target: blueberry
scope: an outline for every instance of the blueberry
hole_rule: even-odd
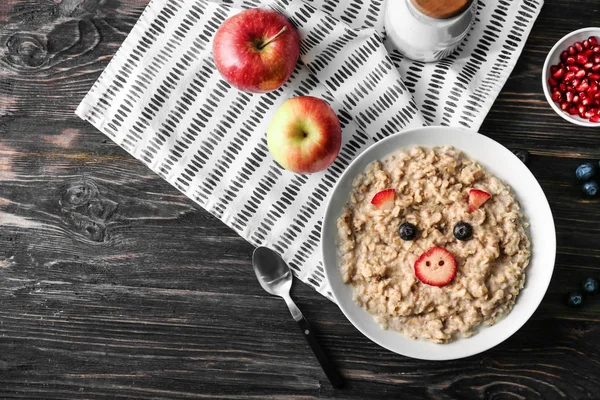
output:
[[[408,222],[403,222],[399,227],[399,233],[400,237],[404,240],[413,240],[416,236],[417,231],[415,226],[412,224]]]
[[[514,150],[513,152],[522,163],[527,164],[529,160],[530,154],[527,150],[521,149],[517,149],[519,150]]]
[[[582,286],[584,293],[589,294],[594,294],[598,292],[599,284],[597,279],[589,277],[583,281]]]
[[[597,195],[600,190],[600,187],[597,182],[593,181],[587,181],[583,186],[583,193],[588,196],[592,197]]]
[[[575,291],[566,294],[564,300],[566,305],[573,308],[578,308],[582,307],[583,303],[583,297],[582,293]]]
[[[461,221],[456,224],[453,229],[453,233],[456,239],[463,241],[468,240],[472,235],[472,227],[470,224]]]
[[[576,176],[578,180],[582,181],[586,181],[592,178],[596,173],[596,168],[593,164],[589,163],[587,163],[580,165],[576,170]]]

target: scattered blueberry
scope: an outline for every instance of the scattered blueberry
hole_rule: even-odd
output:
[[[470,224],[461,221],[456,224],[453,229],[453,233],[456,239],[463,241],[468,240],[472,235],[472,228]]]
[[[592,197],[597,195],[600,190],[600,187],[597,182],[593,181],[587,181],[583,186],[583,191],[585,195]]]
[[[579,292],[573,291],[575,292],[570,292],[566,294],[564,300],[566,305],[573,308],[580,308],[583,304],[583,295]]]
[[[529,160],[530,154],[527,150],[522,149],[518,149],[513,151],[519,160],[525,164],[527,164]]]
[[[583,281],[582,286],[583,291],[587,294],[594,294],[598,291],[599,285],[598,280],[594,278],[589,277]]]
[[[580,165],[576,170],[576,176],[578,180],[582,181],[586,181],[592,178],[596,173],[596,168],[593,164],[589,163],[587,163]]]
[[[409,222],[405,222],[399,225],[399,233],[400,237],[404,240],[413,240],[416,236],[417,231],[415,226]]]

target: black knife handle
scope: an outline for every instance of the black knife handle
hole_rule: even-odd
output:
[[[297,321],[304,337],[310,346],[331,384],[335,388],[339,388],[343,385],[343,381],[336,369],[329,359],[317,340],[315,333],[306,319],[302,315],[302,319]]]

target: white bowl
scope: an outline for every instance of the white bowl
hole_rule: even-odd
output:
[[[495,346],[505,340],[518,330],[530,318],[544,297],[552,275],[555,260],[556,242],[554,222],[548,202],[538,182],[529,170],[512,152],[493,140],[477,133],[458,128],[438,127],[424,127],[400,132],[380,141],[369,148],[356,158],[345,171],[332,192],[325,211],[322,235],[322,254],[326,275],[337,303],[342,311],[353,325],[366,336],[383,347],[402,355],[425,360],[445,360],[461,358],[479,353]],[[504,318],[491,327],[484,327],[474,336],[457,340],[448,344],[437,344],[422,340],[413,340],[396,331],[382,329],[370,314],[353,301],[353,286],[344,284],[339,273],[339,260],[337,249],[337,231],[336,222],[349,196],[354,178],[363,172],[370,162],[382,159],[399,149],[417,146],[430,147],[449,144],[462,151],[512,187],[530,223],[530,234],[532,242],[532,258],[527,270],[526,283],[512,311]]]
[[[574,124],[589,127],[600,127],[600,123],[591,122],[586,119],[582,118],[577,115],[573,116],[560,109],[560,107],[552,100],[548,80],[550,76],[550,66],[560,64],[560,54],[576,42],[580,42],[592,36],[596,36],[600,40],[600,28],[594,27],[589,27],[577,30],[566,35],[555,44],[548,54],[545,61],[542,72],[542,85],[545,96],[548,102],[555,112],[564,119]]]

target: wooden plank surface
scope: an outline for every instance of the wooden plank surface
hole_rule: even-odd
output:
[[[257,283],[250,267],[252,247],[74,114],[76,106],[114,54],[144,8],[147,0],[2,0],[0,12],[0,398],[47,399],[122,398],[154,399],[237,398],[365,398],[592,399],[600,397],[600,296],[591,299],[584,309],[574,311],[561,304],[562,295],[586,277],[600,275],[600,200],[583,200],[572,173],[582,161],[600,160],[600,131],[572,126],[553,113],[543,97],[539,76],[546,53],[561,36],[580,27],[600,25],[597,0],[568,1],[547,0],[517,66],[480,131],[511,148],[525,148],[533,152],[530,167],[549,198],[557,226],[558,252],[555,272],[548,294],[532,319],[515,335],[489,352],[458,361],[428,362],[409,359],[384,350],[366,339],[347,321],[336,306],[300,282],[293,287],[293,295],[349,384],[342,390],[332,390],[282,301],[266,295]]]

